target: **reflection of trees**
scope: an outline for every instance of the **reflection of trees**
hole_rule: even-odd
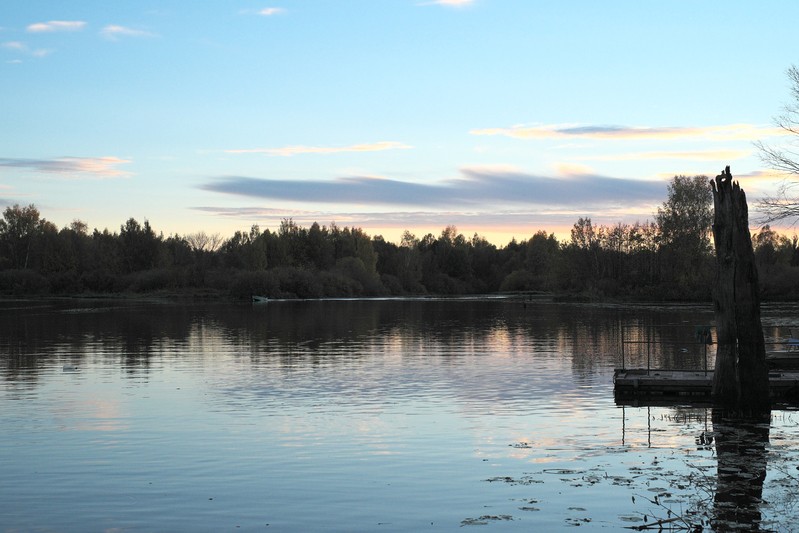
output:
[[[712,318],[711,310],[701,307],[685,306],[673,307],[588,305],[578,307],[570,306],[567,311],[573,316],[563,317],[562,326],[569,338],[569,345],[573,352],[573,368],[578,375],[590,376],[610,358],[620,367],[622,344],[624,340],[625,365],[630,368],[646,368],[648,363],[655,368],[703,369],[705,365],[705,345],[696,341],[696,326],[708,324]],[[707,356],[711,366],[715,355],[711,346]]]
[[[260,358],[292,358],[292,365],[317,362],[321,356],[330,361],[341,350],[346,350],[348,360],[362,355],[367,344],[374,344],[376,339],[395,339],[407,353],[418,353],[452,360],[467,353],[492,354],[500,352],[522,358],[546,356],[555,365],[571,362],[573,375],[584,381],[593,381],[607,369],[607,360],[618,356],[620,323],[632,330],[643,330],[646,324],[664,322],[671,311],[595,305],[542,303],[509,299],[485,300],[447,299],[443,300],[394,300],[300,301],[272,302],[263,306],[238,305],[177,305],[99,300],[49,302],[0,311],[0,349],[5,354],[6,380],[36,379],[36,373],[52,359],[81,365],[85,357],[115,358],[125,370],[138,373],[146,371],[153,357],[179,351],[190,344],[194,353],[213,351],[218,342],[248,356]]]
[[[72,301],[51,302],[28,305],[21,303],[5,306],[0,311],[0,350],[5,368],[2,374],[7,381],[36,381],[38,372],[48,366],[48,361],[59,360],[79,365],[88,357],[117,358],[125,369],[137,372],[147,368],[151,357],[160,352],[166,343],[184,342],[197,315],[204,313],[203,308],[131,303],[122,306],[109,300],[76,302]]]
[[[760,531],[762,495],[767,466],[766,448],[769,442],[770,420],[770,413],[756,419],[726,418],[720,409],[714,409],[712,416],[718,464],[717,473],[717,484],[714,500],[714,528],[719,531],[739,530]]]

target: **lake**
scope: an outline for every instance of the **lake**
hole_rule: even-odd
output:
[[[668,528],[715,522],[719,530],[760,523],[763,530],[789,530],[798,518],[797,413],[786,405],[772,411],[771,423],[746,425],[726,421],[708,408],[692,406],[619,406],[614,400],[613,369],[621,365],[621,341],[625,339],[624,365],[699,368],[713,364],[714,351],[695,341],[695,327],[712,323],[711,305],[588,305],[497,298],[465,299],[278,301],[255,305],[210,305],[108,300],[8,301],[0,302],[0,531],[501,531],[614,530],[661,521]],[[764,306],[763,321],[768,340],[789,336],[799,310],[796,305]]]

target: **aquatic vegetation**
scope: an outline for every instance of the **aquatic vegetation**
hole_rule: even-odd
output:
[[[795,426],[794,411],[775,411],[771,424],[757,424],[715,418],[713,427],[701,429],[701,417],[662,416],[658,419],[650,415],[651,420],[686,423],[682,428],[676,428],[673,436],[682,444],[672,448],[623,446],[600,456],[590,453],[573,457],[571,462],[581,464],[582,468],[550,467],[514,476],[498,476],[485,481],[531,488],[530,499],[514,500],[521,517],[530,512],[560,516],[564,526],[583,526],[614,527],[637,531],[687,531],[786,530],[799,521],[799,497],[796,490],[799,485],[799,454],[793,434]],[[592,500],[598,490],[603,494],[614,493],[613,509],[573,503]],[[510,444],[515,449],[534,450],[528,442]],[[564,498],[554,498],[567,490],[572,504],[564,503]]]

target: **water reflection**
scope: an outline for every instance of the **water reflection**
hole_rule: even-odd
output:
[[[640,491],[667,500],[660,489],[673,480],[676,495],[695,492],[696,484],[685,483],[686,460],[715,469],[701,471],[720,489],[703,502],[719,524],[765,516],[762,506],[769,428],[746,428],[712,416],[710,410],[685,407],[617,408],[613,400],[612,371],[619,364],[621,335],[670,341],[693,340],[695,326],[709,321],[712,310],[701,307],[608,306],[518,302],[510,300],[342,301],[271,302],[266,306],[202,305],[60,301],[18,306],[0,303],[0,399],[26,398],[24,402],[0,402],[0,422],[15,438],[0,444],[0,466],[9,487],[22,487],[21,492],[0,488],[0,516],[13,509],[33,509],[44,498],[59,502],[38,521],[14,515],[16,529],[82,529],[64,517],[76,505],[93,517],[116,513],[106,523],[153,531],[152,517],[193,517],[171,529],[233,529],[224,516],[248,516],[251,531],[270,522],[282,530],[313,530],[332,522],[347,530],[420,530],[432,522],[446,530],[459,530],[465,517],[513,516],[501,527],[516,530],[557,530],[569,525],[608,527],[629,511],[634,483],[648,483]],[[660,348],[650,355],[657,364],[702,364],[697,353]],[[497,491],[484,480],[506,478],[524,482]],[[748,479],[755,491],[741,501],[740,480]],[[728,496],[748,512],[732,517]],[[49,458],[48,474],[34,470],[39,458]],[[220,493],[229,494],[224,513],[208,506],[221,504]],[[67,363],[79,365],[79,373],[63,373]],[[640,354],[630,354],[630,363],[645,361]]]
[[[679,448],[679,427],[695,434],[695,451],[685,450],[684,465],[677,467],[673,464],[659,463],[648,471],[652,480],[659,479],[670,482],[670,491],[684,493],[669,500],[649,500],[656,506],[651,515],[654,523],[646,528],[675,527],[681,530],[703,530],[706,526],[715,531],[771,531],[783,510],[770,501],[771,519],[764,524],[764,485],[767,475],[770,444],[771,418],[770,412],[754,418],[729,417],[723,410],[716,408],[695,408],[676,406],[671,408],[647,407],[630,408],[622,406],[622,445],[628,447],[645,447],[650,449]],[[793,507],[793,500],[781,495],[786,510]],[[780,462],[792,464],[793,459],[788,456],[782,456]],[[664,420],[675,426],[669,430],[662,429]],[[795,478],[788,474],[788,482],[793,486]]]
[[[5,379],[14,379],[15,369],[37,371],[39,358],[62,357],[83,357],[87,349],[117,355],[124,366],[146,370],[149,356],[185,346],[189,343],[228,343],[248,350],[253,357],[274,354],[264,346],[304,354],[327,351],[331,346],[358,343],[367,339],[399,338],[404,342],[430,344],[432,355],[457,356],[468,350],[472,342],[494,344],[501,348],[528,348],[532,338],[537,350],[571,356],[575,373],[588,376],[598,369],[618,363],[621,330],[632,336],[642,336],[652,323],[667,322],[674,311],[654,309],[587,305],[527,304],[512,300],[356,301],[315,301],[277,302],[262,306],[202,306],[156,305],[139,302],[90,301],[86,302],[62,301],[31,304],[23,302],[7,303],[0,306],[0,350],[7,355]],[[706,319],[707,311],[698,309],[694,312],[704,316],[688,323]]]
[[[716,453],[718,462],[716,488],[714,499],[714,528],[719,531],[741,530],[750,531],[761,531],[761,506],[763,502],[763,489],[767,471],[767,452],[771,418],[769,414],[762,418],[752,419],[728,418],[722,410],[714,409],[712,414]]]
[[[156,306],[139,303],[127,303],[122,306],[118,302],[106,301],[79,302],[71,301],[55,301],[46,303],[4,302],[0,309],[0,348],[7,363],[7,372],[3,372],[3,378],[14,382],[18,378],[34,382],[40,370],[47,368],[49,362],[54,361],[80,365],[87,357],[99,353],[106,357],[114,357],[130,372],[147,372],[151,355],[163,351],[168,344],[185,342],[191,330],[190,310],[179,306]]]

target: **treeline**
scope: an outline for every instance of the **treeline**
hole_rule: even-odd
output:
[[[158,234],[148,223],[129,218],[116,232],[89,230],[85,222],[76,221],[61,230],[41,216],[35,205],[6,207],[0,224],[0,293],[8,295],[60,295],[181,291],[223,293],[242,299],[254,294],[278,298],[304,298],[434,294],[445,295],[494,293],[500,291],[541,291],[588,299],[611,298],[646,300],[710,300],[715,267],[709,238],[710,210],[706,177],[690,178],[677,176],[669,187],[669,197],[652,222],[594,226],[590,218],[577,219],[566,242],[541,230],[528,239],[497,247],[478,235],[467,238],[450,225],[437,236],[430,234],[418,238],[406,230],[400,243],[388,242],[380,236],[371,237],[359,228],[313,225],[303,228],[285,218],[276,232],[255,227],[226,239],[201,232],[183,236]],[[765,227],[753,236],[764,298],[799,299],[799,243],[796,236],[788,238]]]

